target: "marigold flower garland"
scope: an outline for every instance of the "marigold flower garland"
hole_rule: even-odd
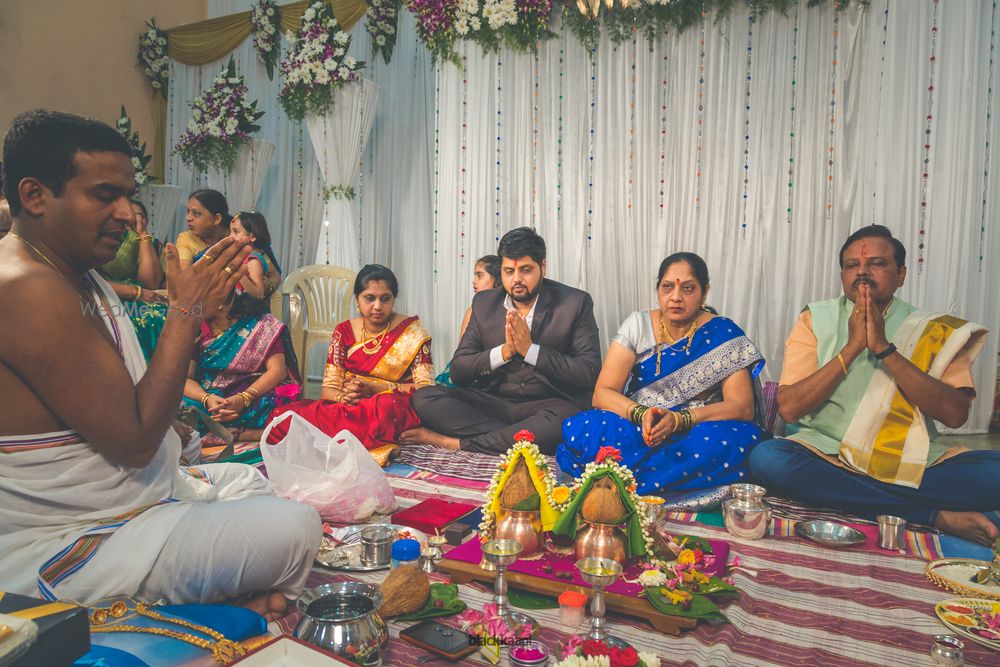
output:
[[[260,60],[265,66],[269,80],[273,80],[274,69],[280,54],[280,10],[275,0],[259,0],[251,8],[251,22],[252,42]]]

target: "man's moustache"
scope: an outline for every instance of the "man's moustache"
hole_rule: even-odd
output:
[[[856,287],[863,284],[868,285],[872,287],[876,286],[875,282],[869,279],[865,278],[859,278],[854,281],[853,286]]]

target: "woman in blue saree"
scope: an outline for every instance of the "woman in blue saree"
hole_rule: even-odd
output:
[[[238,441],[258,441],[272,409],[298,399],[301,389],[297,366],[287,328],[284,324],[265,311],[266,303],[247,294],[234,293],[231,303],[221,311],[205,318],[184,390],[183,404],[196,407],[230,430]],[[206,444],[212,444],[210,435],[202,440]],[[209,432],[202,426],[200,430],[205,435]]]
[[[744,481],[748,454],[765,433],[754,420],[758,413],[753,383],[765,364],[760,352],[735,323],[705,309],[704,302],[709,286],[707,265],[694,253],[676,253],[662,261],[657,282],[659,309],[632,313],[624,322],[611,343],[594,391],[593,409],[568,418],[563,425],[563,442],[557,447],[556,460],[561,471],[578,477],[603,445],[619,448],[623,461],[636,475],[639,494],[680,495]]]

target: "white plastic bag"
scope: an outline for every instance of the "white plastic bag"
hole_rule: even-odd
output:
[[[332,438],[295,413],[287,412],[270,421],[261,438],[261,454],[270,480],[275,484],[278,494],[314,507],[325,521],[351,523],[363,521],[374,513],[388,514],[395,509],[396,503],[391,487],[383,471],[356,437],[347,430],[342,430]],[[275,445],[266,444],[274,425],[291,419],[285,437]]]

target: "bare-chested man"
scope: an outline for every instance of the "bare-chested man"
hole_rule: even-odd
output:
[[[955,429],[966,421],[975,394],[970,365],[983,346],[986,329],[952,316],[921,311],[893,296],[906,278],[905,248],[884,226],[874,225],[861,228],[847,239],[840,252],[843,296],[807,305],[787,340],[778,396],[779,412],[789,425],[787,438],[758,443],[749,456],[750,473],[776,494],[873,518],[879,514],[896,515],[988,546],[1000,532],[984,513],[1000,508],[1000,452],[950,450],[936,439],[935,420]]]
[[[134,215],[128,199],[135,188],[129,145],[108,125],[68,114],[34,110],[15,119],[4,140],[5,189],[13,218],[12,232],[0,241],[0,508],[0,576],[7,591],[88,602],[112,595],[134,596],[150,601],[190,602],[240,599],[271,618],[284,609],[284,595],[300,593],[322,534],[319,518],[312,508],[271,495],[269,483],[253,468],[236,464],[207,465],[194,469],[179,468],[180,441],[171,424],[180,400],[201,314],[221,306],[245,271],[240,265],[250,249],[226,239],[215,245],[202,260],[181,271],[175,247],[167,245],[170,311],[148,368],[128,318],[112,289],[93,270],[113,258]]]

